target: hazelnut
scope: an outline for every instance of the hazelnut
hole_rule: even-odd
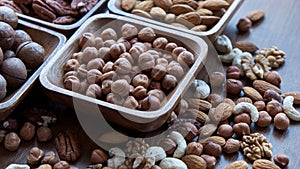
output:
[[[63,70],[64,68],[64,72],[72,71],[76,71],[80,66],[80,64],[77,59],[69,59],[64,65]]]
[[[236,100],[236,104],[243,102],[251,103],[252,105],[252,101],[251,98],[247,97],[241,97]]]
[[[206,154],[211,155],[215,157],[219,157],[221,155],[222,151],[222,149],[220,145],[213,142],[208,142],[207,144],[203,145],[203,153]]]
[[[108,72],[113,71],[113,65],[114,63],[110,61],[106,62],[102,69],[102,72],[103,74]]]
[[[173,61],[173,56],[172,55],[168,53],[164,53],[164,55],[163,53],[161,57],[165,59],[169,62]]]
[[[225,138],[230,138],[232,136],[233,132],[233,128],[228,124],[223,124],[219,126],[217,132],[218,135]]]
[[[182,99],[181,99],[179,103],[177,105],[174,110],[174,112],[178,115],[182,114],[186,112],[188,108],[188,102],[186,100]]]
[[[142,87],[147,88],[149,84],[149,79],[147,75],[143,74],[139,74],[137,75],[132,79],[132,83],[134,87],[140,86],[144,86]]]
[[[47,152],[41,161],[41,164],[50,164],[52,166],[60,161],[58,155],[52,151],[48,151],[50,152]]]
[[[193,54],[191,52],[187,51],[184,51],[180,53],[177,58],[177,61],[181,66],[186,67],[191,67],[194,62],[195,62],[195,58]]]
[[[143,45],[136,45],[132,46],[130,50],[129,51],[129,52],[134,60],[137,61],[139,60],[139,56],[146,51],[145,46]]]
[[[225,80],[225,76],[224,73],[220,72],[214,72],[210,74],[209,77],[209,82],[212,87],[222,87],[223,84]]]
[[[288,117],[287,117],[285,113],[279,113],[275,115],[274,120],[274,125],[276,129],[281,130],[285,130],[289,127],[290,123],[290,121]]]
[[[88,69],[86,70],[96,69],[100,70],[101,72],[105,64],[104,60],[100,58],[96,58],[91,60],[87,63],[86,68]]]
[[[239,150],[240,146],[240,141],[236,139],[230,138],[226,141],[226,142],[223,149],[224,151],[224,152],[228,153],[228,154],[237,152]]]
[[[243,18],[242,18],[238,21],[237,26],[238,31],[241,32],[248,32],[252,26],[252,24],[251,20],[246,17],[245,17]]]
[[[90,84],[100,84],[102,79],[102,75],[104,75],[97,69],[92,69],[87,72],[87,76],[86,79],[87,77],[87,82]]]
[[[168,40],[164,37],[160,37],[156,38],[153,42],[153,47],[156,49],[164,49],[168,42]]]
[[[118,59],[121,54],[125,52],[126,52],[126,48],[124,44],[122,43],[114,43],[116,44],[112,44],[110,47],[110,54],[113,60],[114,60]]]
[[[93,46],[97,49],[101,48],[102,46],[103,48],[104,43],[103,39],[100,37],[95,37],[94,42],[95,40],[95,45]]]
[[[88,32],[86,32],[82,34],[79,40],[79,46],[82,50],[83,49],[86,47],[91,47],[95,46],[95,37],[92,33]]]
[[[138,32],[138,30],[135,26],[131,24],[126,23],[121,27],[122,37],[124,37],[124,39],[129,40],[137,36]]]
[[[13,28],[9,24],[2,21],[0,21],[0,30],[3,30],[0,33],[0,45],[3,51],[5,51],[11,48],[14,42],[15,34],[15,32]]]
[[[124,101],[123,106],[129,108],[134,109],[138,108],[139,104],[137,100],[136,100],[134,96],[128,96],[126,100]]]
[[[109,49],[112,45],[118,43],[114,40],[107,40],[103,42],[103,47],[108,47]]]
[[[101,89],[103,94],[106,95],[111,92],[111,84],[114,82],[111,80],[104,80],[101,85]]]
[[[167,91],[168,92],[169,92],[175,88],[177,84],[177,80],[175,76],[167,74],[168,75],[165,75],[163,79],[161,84],[163,89]]]
[[[0,74],[0,101],[4,99],[7,93],[7,83],[4,77]]]
[[[156,37],[155,31],[151,28],[149,27],[144,27],[146,28],[142,28],[139,32],[138,35],[138,39],[142,41],[148,42],[152,42]]]
[[[162,169],[162,168],[156,165],[154,165],[149,169]],[[103,169],[104,169],[104,168],[103,167]]]
[[[29,122],[25,122],[19,133],[20,137],[21,138],[26,141],[28,141],[32,139],[34,137],[35,133],[35,126]]]
[[[163,148],[167,154],[168,155],[170,156],[175,152],[176,148],[176,144],[172,139],[168,138],[164,138],[160,143],[159,146]]]
[[[279,86],[281,82],[281,78],[280,74],[276,71],[269,71],[271,72],[267,72],[264,77],[264,79],[268,82],[273,84]]]
[[[103,41],[110,40],[115,40],[116,42],[117,38],[117,34],[114,29],[110,28],[106,28],[108,29],[103,30],[101,34],[101,39],[102,37]]]
[[[44,164],[40,165],[37,169],[52,169],[52,166],[48,164]]]
[[[234,118],[234,123],[238,123],[243,122],[249,125],[251,124],[251,119],[249,114],[247,113],[243,113],[236,115]]]
[[[256,110],[261,111],[265,110],[265,108],[266,106],[264,101],[257,101],[252,104],[258,109]]]
[[[266,107],[266,111],[273,117],[277,114],[283,111],[281,103],[276,100],[271,100],[271,101],[267,103]]]
[[[167,71],[165,66],[159,64],[157,65],[152,69],[151,73],[151,77],[153,80],[160,81],[165,75]]]
[[[12,47],[12,50],[16,51],[18,46],[24,42],[31,41],[32,41],[32,40],[29,34],[23,30],[15,30],[15,36],[14,43]]]
[[[131,47],[131,43],[127,40],[123,38],[125,37],[121,37],[121,38],[117,40],[117,43],[123,43],[126,48],[126,51],[129,51]]]
[[[16,133],[12,132],[8,133],[5,137],[4,142],[4,148],[9,151],[16,151],[19,147],[21,141],[19,137]]]
[[[94,47],[86,47],[79,56],[78,60],[83,63],[87,63],[91,60],[97,58],[98,58],[98,50]]]
[[[115,73],[124,74],[129,74],[131,72],[132,66],[130,62],[125,58],[120,58],[116,60],[113,65],[113,70],[117,72]]]
[[[265,93],[264,91],[264,95],[263,98],[267,101],[269,101],[274,100],[272,99],[279,101],[277,102],[281,102],[282,97],[281,96],[278,92],[274,91],[275,90],[268,89]]]
[[[110,80],[114,79],[114,81],[117,76],[117,73],[114,71],[109,71],[109,72],[102,74],[101,80],[103,81],[106,80]]]
[[[52,137],[52,133],[51,129],[46,126],[40,126],[42,127],[38,128],[37,133],[37,137],[38,141],[42,142],[46,142],[50,140]]]
[[[92,84],[87,87],[85,95],[89,97],[100,99],[102,98],[102,90],[100,86],[96,84]]]
[[[35,69],[43,63],[45,55],[45,51],[44,47],[37,43],[32,41],[26,41],[28,42],[24,42],[17,47],[16,54],[23,62],[28,69]]]
[[[185,153],[188,155],[196,155],[200,156],[201,155],[203,151],[203,147],[201,143],[195,142],[190,142],[187,146],[185,150]]]
[[[279,166],[281,168],[286,168],[284,167],[288,166],[289,162],[289,157],[287,155],[283,154],[278,154],[274,156],[274,160],[275,164]]]
[[[183,77],[185,72],[184,72],[183,68],[179,63],[175,61],[171,61],[167,66],[167,73],[176,77],[176,78],[181,79]]]
[[[223,101],[223,100],[222,96],[218,94],[215,94],[211,93],[213,94],[209,94],[207,98],[207,100],[211,103],[213,107],[215,107]]]
[[[178,47],[176,43],[170,42],[168,43],[167,43],[164,50],[168,51],[168,52],[172,53],[173,49],[176,49],[174,48]]]
[[[161,65],[167,67],[168,65],[169,64],[167,59],[163,58],[158,58],[157,60],[156,58],[156,63],[157,65]]]
[[[76,71],[69,71],[65,73],[63,77],[63,81],[66,81],[64,80],[70,76],[74,76],[77,77],[78,76],[78,72]]]
[[[112,93],[120,95],[122,97],[127,96],[129,94],[130,88],[129,84],[126,80],[122,79],[118,80],[117,80],[111,84],[111,91]]]
[[[135,61],[131,55],[130,53],[126,52],[124,53],[122,53],[119,57],[119,58],[123,58],[127,59],[130,63],[132,65],[134,65]]]
[[[107,161],[109,157],[108,156],[103,150],[99,149],[95,149],[91,154],[91,155],[90,159],[91,163],[96,164],[100,164],[98,163],[102,164],[105,164]]]
[[[4,60],[0,70],[1,73],[6,80],[9,88],[16,88],[21,86],[25,81],[27,77],[27,71],[26,67],[22,61],[18,58],[9,58],[5,60]]]
[[[155,66],[155,60],[154,56],[150,53],[148,52],[144,52],[146,53],[142,53],[139,57],[138,60],[138,64],[139,68],[143,71],[148,72]]]
[[[226,78],[229,79],[239,79],[241,75],[240,69],[236,66],[229,66],[226,71]]]
[[[159,99],[157,97],[150,95],[148,96],[143,99],[139,101],[140,107],[140,109],[145,111],[148,110],[156,110],[160,108],[160,104],[161,104]]]
[[[178,132],[182,134],[183,137],[184,135],[185,140],[190,141],[191,141],[198,135],[198,131],[197,127],[193,124],[189,122],[187,122],[180,124],[178,127]]]
[[[125,101],[124,98],[117,94],[111,93],[109,93],[106,97],[106,101],[113,104],[122,105],[124,102]]]
[[[269,112],[264,111],[260,111],[259,114],[259,118],[257,122],[256,123],[257,126],[262,127],[267,127],[271,124],[272,120],[272,117],[267,113]]]
[[[226,90],[228,94],[236,95],[240,94],[241,90],[242,90],[243,86],[242,82],[240,80],[232,79],[227,79],[226,82]]]
[[[250,128],[248,124],[243,122],[238,123],[233,125],[233,130],[235,134],[239,137],[242,137],[244,135],[249,135],[250,133]]]
[[[80,89],[78,91],[79,93],[84,94],[85,94],[87,89],[89,85],[90,84],[88,84],[86,79],[84,79],[84,80],[80,82]]]
[[[186,51],[187,51],[186,48],[180,46],[175,48],[174,48],[172,52],[172,55],[175,60],[177,60],[177,58],[181,52]]]
[[[80,84],[80,80],[78,79],[79,78],[73,75],[66,77],[66,79],[64,81],[64,87],[69,90],[74,91],[79,91],[79,90],[81,86]]]
[[[206,165],[207,169],[211,169],[214,168],[217,162],[217,161],[216,157],[209,155],[203,154],[199,157],[201,157],[206,161]]]
[[[86,79],[87,77],[87,72],[88,72],[86,64],[81,64],[77,70],[77,74],[74,74],[74,76],[76,76],[81,79]]]
[[[157,90],[162,90],[162,87],[160,82],[158,81],[151,81],[148,88],[150,89],[148,90],[159,89]]]
[[[54,169],[69,169],[70,167],[69,163],[66,161],[60,161],[54,165],[53,168]]]
[[[28,154],[27,159],[27,163],[30,165],[37,165],[41,160],[44,156],[44,154],[43,150],[40,149],[36,147],[32,147],[34,148],[31,148]]]
[[[140,85],[136,87],[135,87],[132,92],[132,95],[138,100],[140,100],[146,97],[147,95],[148,97],[147,91],[148,90],[144,87]]]
[[[105,62],[110,62],[108,61],[112,60],[112,58],[110,54],[110,48],[106,47],[101,47],[100,49],[99,47],[98,53],[99,57],[103,59]]]

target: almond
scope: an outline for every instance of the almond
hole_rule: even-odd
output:
[[[220,19],[220,17],[216,16],[201,16],[201,24],[203,24],[209,26],[215,25]]]
[[[254,10],[250,12],[247,16],[252,22],[256,22],[264,18],[265,12],[262,10]]]
[[[179,15],[176,19],[176,21],[185,25],[189,27],[193,27],[200,24],[201,22],[201,17],[199,13],[195,12],[190,12],[188,13]]]
[[[136,3],[136,0],[121,0],[121,8],[125,10],[125,11],[129,11],[133,9]]]
[[[196,12],[197,12],[202,16],[208,16],[213,15],[213,12],[211,10],[204,8],[199,8],[201,9],[197,9]]]
[[[203,126],[199,129],[199,138],[200,140],[204,138],[210,137],[216,130],[217,129],[217,125],[213,124],[207,124]]]
[[[294,104],[300,104],[300,92],[286,92],[288,93],[284,93],[282,96],[284,97],[289,96],[293,96],[294,98]]]
[[[148,12],[138,9],[134,9],[134,11],[133,9],[131,13],[139,16],[148,18],[152,19],[152,17]]]
[[[252,166],[253,169],[280,169],[280,167],[279,167],[274,163],[271,162],[271,161],[264,159],[257,159],[259,160],[255,160]]]
[[[182,158],[181,160],[187,165],[189,169],[206,169],[206,162],[202,157],[195,155],[187,155],[183,157]]]
[[[187,100],[187,101],[189,105],[190,108],[193,108],[201,111],[206,112],[212,107],[211,103],[205,100],[200,99],[196,99],[192,98],[190,99]]]
[[[150,12],[151,9],[154,5],[153,1],[143,1],[139,3],[135,6],[135,9],[139,9],[147,12]]]
[[[246,162],[242,160],[237,160],[239,161],[236,161],[227,166],[225,169],[248,169],[248,165],[247,162]]]
[[[195,9],[197,9],[199,6],[197,2],[198,1],[192,0],[173,0],[173,4],[186,4]]]
[[[164,20],[165,16],[166,18],[166,14],[165,10],[159,7],[153,7],[152,9],[151,7],[150,14],[154,20],[155,19],[160,20]]]
[[[219,121],[223,121],[230,117],[231,116],[233,112],[233,108],[230,104],[226,103],[221,103],[216,107],[214,112],[210,112],[209,115],[210,116],[216,121],[219,122]]]
[[[206,8],[210,10],[219,10],[223,8],[227,8],[229,7],[229,3],[223,0],[206,0],[203,5],[203,8]]]
[[[184,4],[175,4],[177,5],[172,5],[170,9],[170,12],[176,15],[178,15],[186,13],[195,11],[193,8],[188,5]]]
[[[245,86],[243,89],[245,95],[249,97],[250,99],[251,97],[251,100],[255,101],[259,101],[263,100],[263,98],[261,94],[255,89],[251,87]]]
[[[153,1],[156,6],[161,8],[168,12],[169,11],[171,6],[172,6],[173,2],[172,4],[172,0],[153,0]]]
[[[244,52],[255,53],[258,49],[258,48],[254,43],[247,41],[237,41],[239,42],[235,42],[233,46],[234,48],[238,48]]]
[[[203,139],[199,140],[198,142],[202,144],[205,144],[209,142],[212,142],[221,146],[225,145],[226,141],[223,137],[217,136],[210,136],[210,137]]]
[[[276,86],[270,83],[263,80],[254,80],[253,82],[253,86],[259,93],[264,94],[266,90],[267,91],[269,89],[273,90],[280,94],[281,94],[281,90]]]
[[[199,110],[195,109],[189,109],[186,111],[190,114],[189,115],[193,116],[190,118],[195,118],[198,122],[203,123],[210,121],[210,120],[207,114]]]

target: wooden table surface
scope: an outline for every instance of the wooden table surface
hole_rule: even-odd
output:
[[[278,70],[282,77],[282,81],[281,88],[283,92],[294,91],[300,91],[300,75],[299,70],[300,58],[298,50],[300,49],[300,30],[298,27],[300,23],[299,11],[300,7],[300,0],[291,0],[287,1],[281,0],[245,0],[241,7],[234,16],[228,25],[224,32],[233,42],[241,40],[245,40],[253,42],[260,48],[268,47],[275,45],[286,53],[286,63]],[[43,92],[39,83],[35,88],[20,106],[12,115],[12,117],[20,118],[24,109],[32,106],[46,108],[55,112],[58,117],[57,123],[51,126],[54,137],[61,131],[69,129],[75,130],[79,135],[79,139],[82,149],[82,154],[78,161],[71,164],[81,169],[85,168],[89,163],[89,157],[92,150],[98,146],[90,140],[81,127],[73,110],[57,103],[50,101]],[[286,131],[282,132],[275,130],[273,125],[263,129],[258,129],[252,126],[252,132],[258,131],[266,136],[273,146],[273,155],[284,153],[290,157],[290,163],[288,169],[296,169],[300,168],[300,131],[300,123],[292,122],[291,126]],[[2,144],[0,148],[0,169],[4,168],[11,163],[26,163],[26,155],[31,147],[36,146],[47,151],[55,149],[53,145],[53,140],[46,143],[40,143],[35,140],[26,142],[24,140],[17,152],[9,152],[4,149]],[[266,13],[264,20],[254,25],[251,29],[249,33],[241,34],[237,33],[236,24],[241,17],[246,16],[249,11],[262,8]],[[222,155],[218,160],[216,169],[223,169],[231,162],[240,159],[245,159],[240,152],[232,155]]]

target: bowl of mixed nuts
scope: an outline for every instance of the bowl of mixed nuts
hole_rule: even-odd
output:
[[[70,106],[74,107],[76,111],[83,112],[91,112],[95,113],[95,105],[97,110],[107,120],[122,126],[128,128],[144,132],[155,130],[165,123],[174,108],[196,75],[202,67],[206,59],[208,47],[202,38],[187,34],[182,33],[146,23],[115,15],[103,15],[99,14],[91,18],[75,32],[68,42],[60,51],[47,67],[43,70],[40,80],[42,84],[46,89],[48,95],[52,98]]]
[[[243,0],[187,0],[146,0],[142,1],[130,0],[111,0],[108,4],[108,9],[114,13],[130,17],[148,22],[170,28],[193,34],[199,36],[207,36],[210,40],[214,41],[217,36],[223,31],[230,20],[241,4],[242,4]]]

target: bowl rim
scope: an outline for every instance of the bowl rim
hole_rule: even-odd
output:
[[[199,36],[210,36],[215,34],[219,31],[222,31],[222,26],[228,22],[231,18],[235,12],[240,6],[244,0],[234,0],[225,13],[218,22],[217,24],[207,31],[200,32],[182,28],[173,26],[169,24],[159,21],[152,19],[148,19],[150,18],[143,17],[133,14],[130,13],[120,9],[121,8],[117,7],[117,3],[121,0],[109,0],[108,4],[107,6],[110,11],[117,14],[126,16],[134,18],[140,20],[158,25],[159,25],[173,29],[179,30],[188,33],[193,34]]]
[[[86,20],[100,8],[107,0],[99,0],[96,5],[92,8],[78,20],[75,22],[71,24],[65,24],[67,25],[61,24],[56,24],[51,22],[45,21],[41,19],[31,16],[25,14],[17,13],[16,13],[18,17],[23,18],[21,19],[27,20],[31,22],[33,22],[37,24],[40,24],[46,27],[50,27],[51,28],[65,31],[72,30],[79,27],[79,26],[83,24],[85,20]]]
[[[26,80],[24,84],[11,94],[12,95],[9,99],[5,101],[0,103],[0,112],[12,107],[19,103],[18,102],[22,100],[22,99],[26,94],[26,93],[28,89],[29,91],[32,86],[32,85],[36,80],[45,66],[46,66],[51,59],[58,52],[59,48],[63,46],[66,41],[66,37],[62,34],[53,30],[33,24],[29,22],[19,19],[17,24],[40,31],[45,32],[58,38],[58,44],[47,58],[39,67],[38,69],[34,70],[34,73]]]
[[[163,115],[169,111],[166,109],[171,109],[172,105],[170,100],[175,99],[174,96],[178,99],[183,92],[184,88],[178,86],[188,86],[192,80],[195,77],[192,70],[197,68],[198,65],[199,67],[207,56],[208,46],[202,38],[192,35],[177,31],[178,30],[172,30],[155,25],[130,18],[122,16],[111,14],[96,14],[87,20],[84,25],[81,26],[59,51],[49,62],[46,67],[42,71],[40,77],[40,81],[43,86],[47,89],[73,98],[83,100],[88,102],[97,104],[99,106],[104,106],[118,111],[124,113],[125,111],[128,115],[141,118],[147,119],[151,119],[156,118]],[[170,35],[171,34],[179,36],[193,41],[198,44],[202,51],[193,65],[180,82],[169,100],[160,109],[151,111],[146,111],[136,110],[128,108],[114,104],[101,100],[89,97],[79,93],[62,88],[51,83],[47,77],[50,71],[53,64],[60,58],[63,53],[78,37],[77,35],[84,33],[84,31],[93,21],[98,19],[109,19],[120,20],[134,24],[140,25],[145,27],[147,26],[151,27],[155,30],[165,32]]]

